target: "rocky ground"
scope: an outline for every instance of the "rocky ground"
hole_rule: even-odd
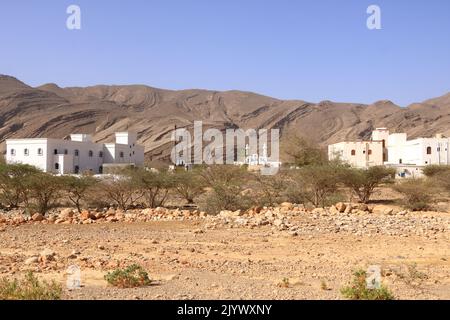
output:
[[[64,289],[64,299],[341,299],[340,288],[351,280],[353,270],[379,264],[382,270],[383,282],[400,299],[450,299],[450,212],[410,212],[391,205],[364,205],[339,203],[332,207],[309,210],[300,205],[284,203],[277,208],[254,208],[245,212],[222,212],[214,217],[201,212],[165,208],[123,211],[117,210],[85,211],[79,214],[70,209],[58,210],[45,217],[36,214],[31,217],[24,216],[19,211],[0,214],[0,276],[19,277],[31,269],[41,279],[55,279],[65,286],[68,266],[77,265],[81,270],[82,287],[74,290]],[[107,272],[136,262],[144,267],[154,281],[150,287],[131,289],[119,289],[108,286],[103,277]]]

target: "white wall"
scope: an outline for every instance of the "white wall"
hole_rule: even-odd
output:
[[[412,140],[406,140],[406,134],[398,134],[394,135],[391,135],[388,140],[388,146],[389,160],[386,164],[406,164],[422,166],[435,164],[446,165],[450,164],[450,138],[420,138]],[[428,154],[428,148],[431,148],[431,154]]]
[[[38,168],[43,171],[47,171],[47,139],[10,139],[6,141],[6,161],[9,163],[20,163],[32,165]],[[41,156],[37,153],[39,149],[43,150]],[[25,155],[24,150],[28,148],[28,155]],[[15,150],[15,155],[11,155],[11,150]]]
[[[328,155],[330,160],[334,159],[339,158],[343,161],[355,167],[363,167],[383,165],[383,145],[382,141],[361,141],[357,142],[343,142],[331,145],[328,148]],[[352,151],[355,151],[353,156]]]

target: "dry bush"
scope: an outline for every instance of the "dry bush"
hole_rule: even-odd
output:
[[[183,170],[177,171],[174,175],[174,190],[182,197],[186,200],[188,204],[194,203],[194,199],[196,198],[205,192],[206,185],[205,180],[201,177],[199,168],[192,170]]]
[[[48,210],[55,206],[57,202],[61,195],[61,191],[63,186],[62,181],[62,177],[56,176],[42,172],[40,172],[33,174],[29,175],[26,179],[26,184],[29,196],[28,207],[33,210],[35,210],[43,215],[47,213]]]
[[[5,277],[0,279],[0,300],[58,300],[61,298],[62,290],[62,286],[53,281],[50,283],[40,281],[34,276],[32,272],[28,272],[24,279],[19,280],[15,279],[11,280]]]
[[[23,204],[27,204],[29,198],[28,179],[31,175],[38,174],[40,171],[33,166],[21,164],[10,164],[0,163],[0,200],[2,205],[11,208],[16,208]]]
[[[248,188],[247,184],[251,176],[245,167],[230,165],[213,165],[201,171],[201,176],[209,190],[201,206],[205,211],[211,214],[218,213],[222,210],[228,210],[235,211],[240,209],[244,210],[249,208],[255,203],[251,195],[247,192]]]
[[[367,169],[351,168],[352,167],[343,168],[340,178],[341,182],[351,190],[358,198],[362,203],[366,203],[370,200],[370,196],[374,193],[374,189],[383,183],[391,183],[395,174],[395,169],[387,168],[383,166],[375,166]]]
[[[433,199],[433,194],[436,192],[434,188],[430,183],[430,182],[423,179],[408,179],[397,184],[393,186],[393,189],[402,194],[405,197],[402,201],[404,207],[411,210],[416,211],[426,210],[430,209],[430,205]]]
[[[328,159],[327,154],[325,150],[318,147],[317,148],[317,144],[302,137],[298,136],[292,136],[289,140],[282,145],[282,151],[287,157],[288,162],[298,167],[308,166],[313,165],[323,165],[328,163]]]
[[[341,195],[337,192],[340,174],[342,169],[340,165],[327,164],[325,165],[315,165],[305,166],[297,170],[292,170],[290,177],[296,186],[297,185],[303,198],[314,205],[316,207],[322,206],[323,207],[332,204],[341,199]]]
[[[92,192],[98,182],[98,180],[89,175],[83,175],[79,177],[75,176],[66,176],[62,177],[62,186],[65,194],[70,201],[77,209],[81,214],[82,208],[82,203],[87,201],[88,194]]]
[[[259,206],[273,206],[287,200],[286,191],[288,186],[286,182],[287,176],[285,171],[279,172],[275,175],[266,175],[254,174],[254,179],[255,183],[254,185],[256,197]]]
[[[137,168],[131,170],[126,173],[130,178],[131,183],[135,191],[139,193],[144,198],[146,206],[153,208],[163,206],[167,199],[170,191],[175,187],[175,180],[173,174],[169,173],[166,171],[153,171],[142,168]]]
[[[123,175],[116,175],[103,180],[98,184],[99,191],[99,195],[109,203],[113,203],[119,208],[123,210],[127,209],[136,202],[139,198],[138,189],[129,176]]]

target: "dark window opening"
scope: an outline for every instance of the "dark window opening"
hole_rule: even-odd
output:
[[[427,147],[427,154],[430,155],[432,154],[432,148],[431,147]]]
[[[351,150],[351,155],[354,156],[356,155],[356,151],[355,150]]]

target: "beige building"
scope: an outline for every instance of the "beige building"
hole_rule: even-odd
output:
[[[347,141],[334,144],[328,146],[328,155],[330,160],[339,159],[355,167],[359,167],[364,168],[374,166],[383,165],[387,158],[386,142],[389,136],[389,131],[385,128],[376,128],[372,134],[372,140],[366,141]]]

